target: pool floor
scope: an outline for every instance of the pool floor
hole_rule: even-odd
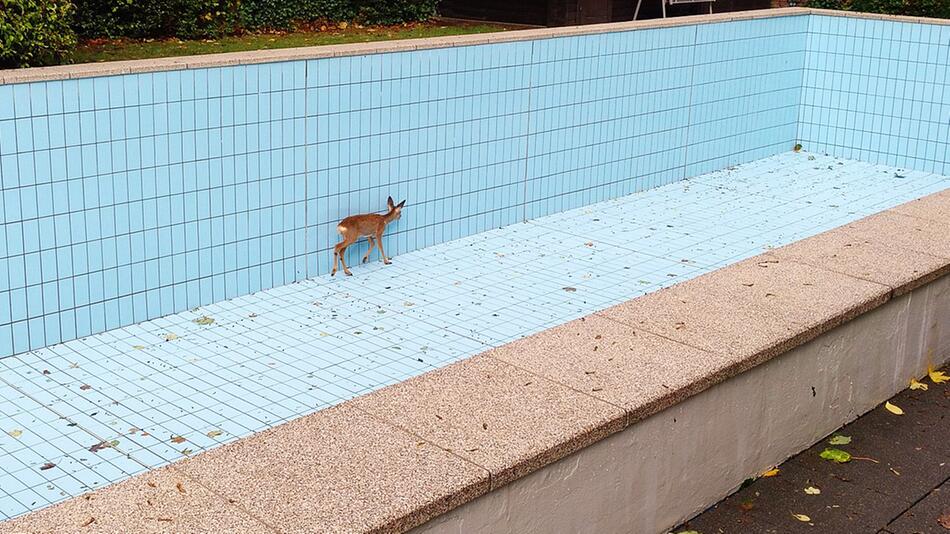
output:
[[[383,266],[374,254],[371,264],[359,265],[355,254],[349,258],[354,277],[320,277],[0,360],[0,518],[10,518],[287,421],[533,333],[696,276],[775,247],[827,230],[926,194],[950,188],[950,178],[802,152],[782,154],[642,193],[479,234],[396,257],[392,266]]]

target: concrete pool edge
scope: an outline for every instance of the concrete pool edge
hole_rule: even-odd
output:
[[[950,20],[930,18],[832,10],[800,7],[780,8],[658,19],[551,28],[518,30],[492,33],[455,36],[292,48],[134,60],[0,70],[0,85],[165,71],[220,67],[362,55],[491,44],[647,29],[791,16],[818,15],[940,25],[950,25]]]
[[[950,325],[939,323],[935,307],[947,318],[950,260],[950,192],[946,190],[575,321],[169,466],[0,525],[0,531],[73,530],[93,517],[98,529],[131,532],[159,528],[170,519],[177,529],[212,531],[224,524],[256,523],[260,529],[354,531],[403,531],[450,512],[426,529],[450,525],[478,503],[459,507],[487,493],[479,502],[535,484],[632,433],[719,395],[737,395],[734,383],[747,384],[742,393],[754,406],[776,401],[761,385],[785,383],[789,373],[756,379],[763,369],[788,367],[796,358],[779,354],[802,353],[828,345],[859,358],[847,364],[878,373],[881,382],[852,392],[859,400],[817,417],[795,401],[781,406],[793,416],[801,435],[785,429],[781,440],[742,443],[722,485],[703,482],[703,495],[667,500],[684,506],[678,513],[656,514],[654,526],[671,525],[726,494],[744,478],[810,444],[817,431],[826,433],[884,400],[926,369],[929,348],[935,366],[950,356]],[[877,336],[849,333],[855,325],[884,323],[903,320],[903,337],[877,327]],[[612,360],[619,356],[614,342],[631,355],[617,364],[587,368],[592,351]],[[899,351],[898,362],[847,349],[850,345]],[[117,511],[116,504],[134,502],[149,511],[144,520]],[[836,371],[824,381],[828,392],[850,387]],[[648,324],[628,319],[658,306],[664,309]],[[672,361],[667,356],[672,352],[693,356]],[[738,420],[726,429],[749,426]],[[655,459],[641,464],[657,469]],[[813,395],[830,394],[820,386]]]

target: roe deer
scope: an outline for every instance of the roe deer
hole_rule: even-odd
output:
[[[373,213],[350,216],[345,218],[338,224],[337,229],[344,239],[334,247],[334,263],[331,276],[336,274],[338,262],[342,264],[343,272],[348,276],[352,275],[345,262],[344,257],[346,248],[355,242],[361,237],[366,237],[370,245],[362,259],[362,263],[366,263],[373,248],[378,247],[384,264],[388,265],[392,263],[385,254],[382,244],[381,238],[387,224],[400,218],[402,209],[406,201],[404,200],[398,204],[394,204],[392,197],[388,197],[387,201],[388,211],[384,214]]]

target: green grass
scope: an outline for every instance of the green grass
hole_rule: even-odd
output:
[[[214,40],[193,40],[183,41],[175,39],[143,41],[131,40],[101,40],[85,42],[78,46],[73,56],[73,63],[84,63],[219,53],[255,50],[299,47],[444,36],[504,31],[516,28],[497,24],[439,23],[428,22],[404,26],[370,27],[359,27],[352,25],[342,29],[337,26],[323,30],[259,34],[226,37]]]

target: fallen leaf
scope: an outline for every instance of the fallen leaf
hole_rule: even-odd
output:
[[[199,325],[205,326],[213,324],[216,320],[212,318],[204,315],[192,321]]]
[[[90,525],[95,522],[95,518],[94,517],[90,517],[79,526],[84,527],[86,527]]]
[[[793,148],[794,151],[797,152],[801,151],[803,147],[802,146],[801,144],[795,144]]]
[[[132,349],[133,348],[135,350],[143,350],[146,348],[142,345],[133,345]]]
[[[11,437],[15,438],[19,438],[23,433],[23,431],[19,429],[15,429],[7,432]]]
[[[943,514],[937,518],[937,523],[945,529],[950,530],[950,512],[948,512]]]
[[[112,448],[118,445],[118,440],[114,440],[110,442],[102,441],[92,446],[88,449],[91,452],[96,453],[100,451],[105,449]]]
[[[753,501],[750,499],[751,500],[747,500],[740,502],[739,506],[742,511],[748,512],[753,510],[755,506]]]
[[[896,415],[902,415],[904,414],[903,410],[899,407],[889,402],[885,402],[885,408],[890,412]]]
[[[147,484],[150,487],[155,488],[157,487],[156,483],[152,482],[153,481],[148,481]]]
[[[830,439],[828,443],[832,445],[846,445],[851,443],[851,437],[842,435],[835,435]]]
[[[837,449],[827,448],[820,454],[820,458],[832,461],[836,463],[846,463],[851,460],[851,456],[848,452]]]
[[[193,450],[189,448],[187,448],[181,451],[183,455],[188,456],[192,454],[193,452]]]
[[[210,438],[214,438],[220,436],[223,432],[220,430],[214,430],[207,432],[207,434],[206,435]]]
[[[179,337],[177,334],[173,333],[167,333],[164,337],[165,340],[170,342],[175,340]]]
[[[917,390],[928,391],[928,385],[924,383],[918,382],[915,378],[911,378],[910,382],[910,386],[909,386],[911,390]]]
[[[43,375],[49,375],[52,373],[48,370],[44,369],[42,372]]]
[[[822,492],[819,488],[810,486],[811,487],[808,487],[804,488],[804,493],[810,495],[818,495]]]
[[[83,390],[87,390],[91,389],[91,386],[87,384],[83,384],[79,389]]]
[[[928,373],[929,377],[933,383],[938,384],[950,381],[950,376],[948,376],[942,371],[933,369],[932,367],[928,367]]]
[[[810,522],[811,518],[809,516],[802,514],[794,514],[793,512],[792,516],[796,519],[802,522]]]
[[[43,470],[47,470],[51,469],[56,466],[56,464],[51,462],[48,462],[44,464],[38,469]]]
[[[594,243],[592,242],[586,242],[583,244],[587,247],[593,247],[594,245]]]
[[[415,305],[414,303],[409,301],[406,301],[402,304],[406,307],[411,307]]]
[[[576,288],[572,287],[564,287],[563,290],[567,292],[576,292],[577,290]]]
[[[181,482],[177,482],[176,484],[176,488],[179,492],[179,493],[183,494],[187,493],[182,483]]]
[[[779,474],[780,470],[780,469],[776,467],[768,470],[761,474],[762,477],[773,477]]]
[[[179,444],[185,442],[186,440],[184,437],[180,436],[172,436],[171,438],[171,442],[177,444]]]

